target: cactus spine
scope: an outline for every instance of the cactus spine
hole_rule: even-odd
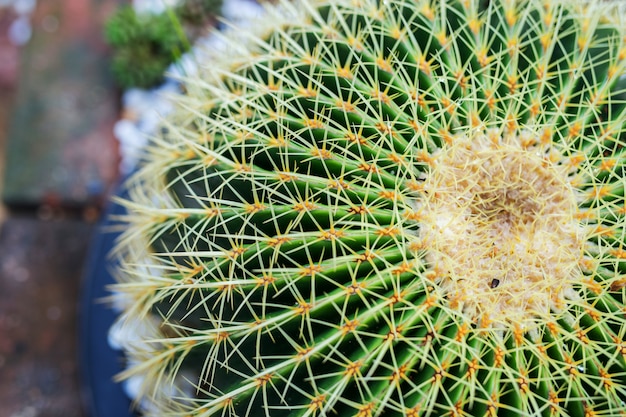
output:
[[[165,121],[165,135],[152,139],[145,164],[130,183],[128,226],[117,248],[121,258],[117,300],[126,306],[116,326],[131,332],[139,326],[143,335],[125,343],[130,365],[122,377],[139,377],[146,414],[162,416],[550,416],[625,416],[626,376],[624,146],[626,134],[626,22],[615,4],[558,1],[398,0],[307,0],[275,6],[266,19],[273,27],[226,36],[228,56],[186,80],[187,93],[177,98],[179,113]]]

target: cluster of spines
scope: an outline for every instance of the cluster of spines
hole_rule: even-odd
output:
[[[154,140],[149,163],[136,178],[129,204],[133,226],[122,239],[127,280],[117,287],[137,300],[126,317],[156,315],[164,321],[144,351],[128,351],[143,361],[126,375],[146,373],[144,395],[164,402],[159,415],[259,415],[328,415],[335,411],[352,415],[536,415],[623,415],[626,346],[625,341],[623,260],[624,187],[621,154],[626,133],[626,84],[622,78],[626,65],[626,34],[615,25],[562,2],[494,2],[482,8],[480,1],[408,2],[304,3],[308,16],[294,11],[300,23],[283,23],[256,42],[249,41],[250,54],[207,73],[212,82],[188,79],[189,96],[179,98],[184,112],[166,126],[167,134]],[[586,276],[579,285],[581,298],[531,336],[521,328],[494,332],[488,320],[471,323],[453,309],[434,283],[438,272],[425,265],[418,235],[420,215],[414,205],[438,149],[454,141],[456,135],[489,130],[526,137],[528,149],[544,154],[549,163],[571,165],[570,183],[580,191],[579,219],[589,230],[589,246],[580,264]],[[175,382],[175,374],[182,368],[195,368],[199,375],[189,383],[198,399],[163,400],[158,388]]]

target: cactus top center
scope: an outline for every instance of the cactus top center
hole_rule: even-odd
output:
[[[426,258],[427,264],[451,307],[481,327],[501,327],[516,326],[529,329],[537,318],[562,310],[567,300],[576,296],[572,286],[581,276],[579,265],[583,252],[584,240],[576,217],[577,207],[576,191],[569,182],[566,171],[550,161],[538,147],[525,148],[517,135],[481,134],[474,137],[460,137],[451,145],[439,151],[424,183],[425,197],[420,203],[423,216],[419,236],[429,249]]]

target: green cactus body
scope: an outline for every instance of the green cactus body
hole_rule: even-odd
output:
[[[225,36],[229,56],[186,81],[187,93],[176,98],[180,111],[165,122],[167,132],[148,147],[147,162],[130,183],[128,227],[120,242],[120,283],[114,288],[127,307],[118,321],[122,327],[147,326],[144,338],[125,347],[131,365],[122,377],[142,376],[141,394],[159,416],[581,416],[626,416],[626,376],[624,148],[626,130],[626,22],[615,5],[558,1],[397,0],[384,2],[329,0],[279,4],[269,10],[270,29]]]

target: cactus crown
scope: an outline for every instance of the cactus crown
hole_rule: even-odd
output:
[[[180,111],[165,122],[164,135],[152,139],[145,164],[130,183],[128,227],[119,244],[121,263],[117,298],[126,305],[117,325],[128,330],[141,328],[142,337],[124,344],[131,365],[122,377],[140,378],[146,414],[165,416],[507,416],[614,416],[626,414],[625,269],[624,145],[626,137],[626,23],[615,5],[563,1],[401,0],[311,0],[277,5],[269,10],[271,27],[225,36],[227,56],[186,81],[187,94],[176,98]]]

